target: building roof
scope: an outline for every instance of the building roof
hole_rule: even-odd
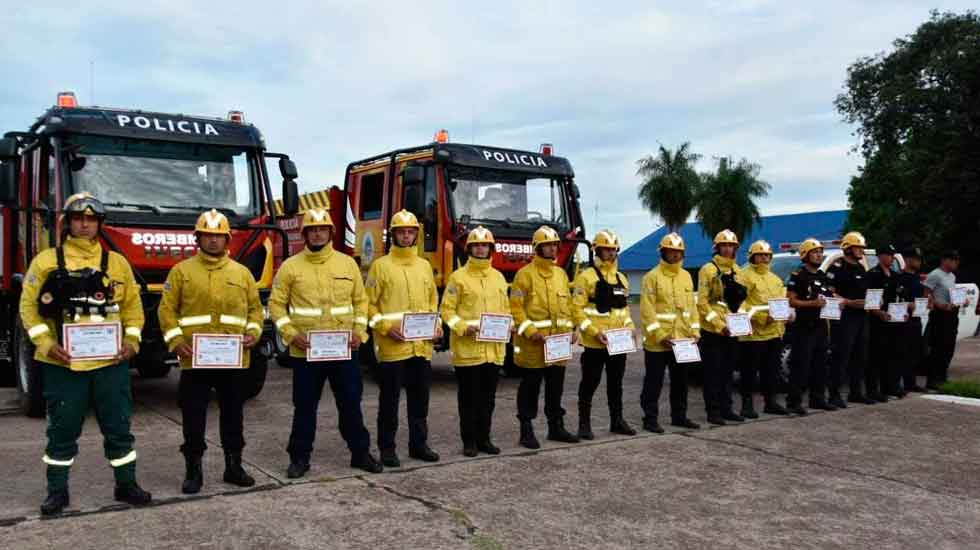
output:
[[[768,241],[776,250],[782,242],[800,242],[809,237],[813,237],[823,241],[840,238],[847,216],[848,210],[838,210],[784,215],[767,216],[762,218],[760,226],[756,226],[743,240],[743,246],[739,247],[738,258],[739,264],[747,261],[746,254],[749,243],[761,239]],[[649,270],[659,262],[659,242],[668,232],[667,227],[661,227],[621,253],[619,261],[619,268],[624,271]],[[693,268],[708,262],[713,254],[712,238],[707,237],[702,230],[701,223],[686,223],[678,232],[684,240],[687,252],[684,262],[686,267]]]

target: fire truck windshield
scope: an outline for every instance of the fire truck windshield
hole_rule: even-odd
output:
[[[545,223],[560,227],[568,227],[565,192],[567,180],[563,177],[543,176],[531,173],[513,172],[450,166],[448,172],[455,219],[468,216],[471,221],[499,225],[524,224],[537,226]]]
[[[103,201],[110,211],[152,211],[159,214],[161,208],[215,208],[236,216],[252,216],[257,214],[258,208],[259,177],[255,170],[255,155],[243,149],[234,147],[86,136],[70,136],[61,144],[66,157],[63,165],[67,168],[70,193],[88,191]]]

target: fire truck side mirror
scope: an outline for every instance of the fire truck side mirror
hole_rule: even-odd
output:
[[[282,186],[282,201],[284,216],[291,217],[296,215],[299,209],[299,196],[298,187],[295,181],[291,179],[284,179]]]
[[[281,174],[284,180],[294,180],[298,178],[298,172],[294,162],[287,158],[280,158],[278,163]]]
[[[13,138],[0,139],[0,202],[11,202],[15,201],[17,197],[18,151],[17,141]]]
[[[409,165],[404,167],[401,173],[403,185],[422,184],[425,180],[425,167],[418,165]]]
[[[0,160],[4,161],[17,159],[18,155],[18,146],[15,138],[4,138],[0,140]]]

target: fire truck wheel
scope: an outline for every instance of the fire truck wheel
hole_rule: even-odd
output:
[[[254,350],[251,352],[249,368],[246,371],[246,379],[245,396],[247,400],[252,399],[259,395],[264,386],[268,369],[268,358]]]
[[[33,359],[34,347],[26,333],[19,319],[15,331],[15,349],[13,354],[17,370],[17,384],[21,411],[28,417],[39,418],[45,417],[45,404],[43,396],[43,370],[36,365]]]

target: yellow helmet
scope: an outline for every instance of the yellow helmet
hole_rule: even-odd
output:
[[[394,215],[391,220],[390,229],[392,229],[407,227],[419,229],[420,227],[418,220],[414,214],[404,209]]]
[[[493,235],[489,230],[481,226],[478,226],[469,232],[465,245],[467,247],[472,244],[493,244],[495,243]]]
[[[773,250],[769,243],[763,240],[758,240],[753,242],[749,249],[748,255],[751,260],[752,255],[760,254],[764,254],[773,255]]]
[[[593,250],[600,248],[610,248],[620,251],[620,242],[618,236],[609,230],[600,230],[596,235],[593,242]]]
[[[808,255],[808,254],[814,250],[821,249],[821,251],[824,247],[820,241],[816,239],[811,237],[806,239],[801,245],[799,249],[799,255],[801,259],[805,259]]]
[[[230,223],[225,215],[212,208],[210,211],[202,213],[199,217],[195,226],[195,232],[215,234],[231,235]]]
[[[740,244],[737,237],[735,233],[728,229],[724,229],[715,235],[713,243],[714,245],[725,244],[733,244],[738,245]]]
[[[672,232],[664,236],[661,241],[659,247],[660,250],[668,249],[684,251],[686,250],[684,241],[680,235]]]
[[[329,211],[324,208],[317,207],[306,211],[302,219],[301,230],[304,230],[309,227],[326,226],[333,228],[333,222]]]
[[[560,238],[557,232],[552,228],[548,226],[542,226],[534,232],[532,239],[532,248],[536,250],[539,245],[550,243],[560,243]]]
[[[864,237],[861,233],[854,231],[845,234],[841,243],[841,248],[845,250],[853,246],[866,247],[866,241]]]

